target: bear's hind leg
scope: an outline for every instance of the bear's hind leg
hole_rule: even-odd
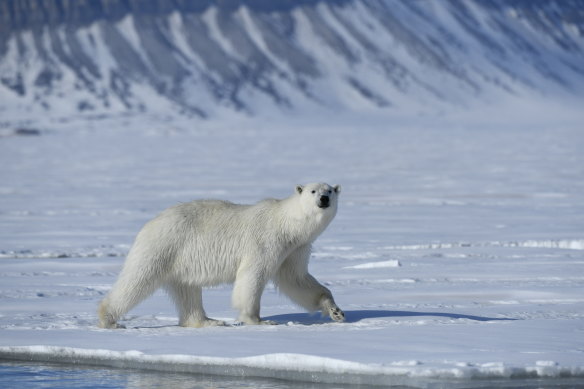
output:
[[[222,326],[226,325],[225,322],[208,318],[204,310],[202,300],[202,288],[194,285],[172,283],[172,282],[165,286],[176,305],[179,315],[179,325],[183,327],[195,327],[197,328],[209,326]]]
[[[137,276],[127,269],[124,269],[118,280],[108,294],[101,303],[98,310],[99,322],[99,327],[111,329],[120,328],[126,328],[118,324],[117,321],[127,312],[153,293],[160,285],[156,280],[143,273],[138,273]]]

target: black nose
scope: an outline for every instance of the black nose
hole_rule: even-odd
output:
[[[320,200],[321,204],[326,205],[330,204],[329,203],[329,197],[324,195],[320,197]]]

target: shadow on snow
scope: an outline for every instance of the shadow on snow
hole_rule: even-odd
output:
[[[512,321],[518,319],[508,318],[495,318],[453,313],[429,312],[397,311],[381,310],[354,310],[345,312],[346,323],[356,323],[365,319],[386,318],[428,317],[437,317],[453,319],[463,319],[482,322],[497,321]],[[280,323],[295,322],[293,323],[307,325],[331,322],[330,318],[324,317],[317,313],[295,313],[291,314],[285,314],[269,316],[263,319],[270,320]]]
[[[496,318],[453,313],[430,312],[397,311],[383,310],[354,310],[345,312],[346,323],[356,323],[366,319],[393,318],[428,317],[435,317],[453,319],[462,319],[481,322],[502,321],[514,321],[519,319],[509,318]],[[263,320],[269,320],[274,321],[278,324],[285,324],[290,323],[305,325],[323,324],[333,322],[330,318],[321,316],[319,313],[293,313],[291,314],[284,314],[262,317]],[[141,329],[166,328],[179,327],[175,324],[169,325],[141,326],[130,327],[134,329]],[[238,326],[242,323],[237,323],[229,326]],[[132,320],[127,318],[124,320]]]

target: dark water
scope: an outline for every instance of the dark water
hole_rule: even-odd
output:
[[[280,389],[323,388],[329,389],[340,388],[347,389],[347,386],[339,385],[315,385],[308,383],[300,383],[271,379],[209,376],[203,375],[122,369],[80,366],[74,366],[59,364],[16,362],[0,362],[0,389],[38,389],[42,388],[53,389],[59,388],[67,389],[96,388],[109,389],[126,388],[147,389],[152,388],[175,389],[221,389],[236,388]]]
[[[286,381],[273,379],[230,377],[124,369],[94,367],[58,364],[19,362],[0,362],[0,389],[74,389],[89,388],[116,389],[120,388],[137,389],[161,388],[168,389],[231,389],[236,388],[279,389],[343,389],[353,388],[366,389],[380,388],[380,386],[368,386],[316,384]],[[584,379],[559,379],[553,380],[539,379],[517,380],[502,380],[452,381],[448,382],[438,381],[414,381],[411,386],[387,386],[393,388],[413,388],[436,389],[448,388],[465,389],[489,388],[528,389],[584,389]]]

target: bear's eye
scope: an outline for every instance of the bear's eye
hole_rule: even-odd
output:
[[[315,189],[314,191],[313,189],[311,193],[313,194],[316,193]]]
[[[329,189],[328,194],[331,194],[333,192],[330,190]]]

